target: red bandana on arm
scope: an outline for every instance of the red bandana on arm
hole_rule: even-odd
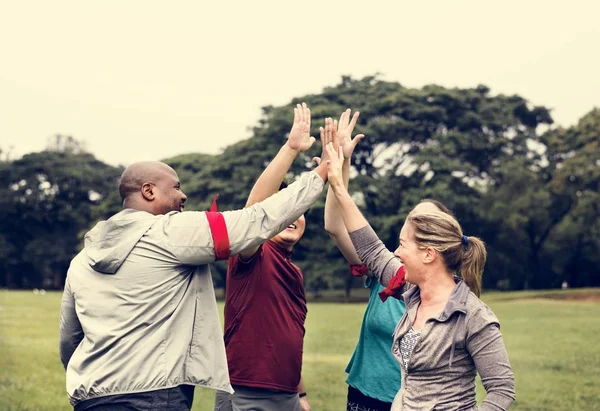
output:
[[[399,299],[398,295],[399,291],[406,282],[405,275],[404,266],[401,266],[398,270],[396,274],[391,279],[386,289],[385,289],[378,294],[383,303],[386,301],[388,297],[393,297]]]
[[[218,193],[214,198],[211,206],[210,211],[206,212],[206,215],[213,239],[216,260],[224,260],[229,258],[230,254],[230,246],[226,224],[222,214],[217,211],[217,206],[216,202],[218,198]]]
[[[364,264],[354,264],[348,263],[348,265],[351,271],[352,275],[356,277],[363,277],[368,270],[368,267]]]

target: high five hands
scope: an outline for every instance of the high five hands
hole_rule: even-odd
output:
[[[365,137],[361,134],[351,137],[360,114],[358,111],[351,115],[351,109],[348,109],[343,112],[338,120],[334,120],[330,117],[326,118],[324,127],[320,127],[320,137],[323,150],[321,157],[314,157],[313,161],[320,165],[322,161],[327,161],[328,169],[328,179],[332,185],[343,185],[342,172],[342,168],[344,161],[349,162],[353,152],[359,142]],[[308,150],[315,143],[315,138],[310,135],[311,117],[311,113],[306,103],[297,104],[294,110],[294,118],[293,125],[288,137],[286,145],[291,149],[299,153]]]
[[[344,159],[349,161],[355,148],[364,137],[364,134],[359,134],[352,138],[352,133],[356,125],[360,112],[355,112],[351,119],[351,110],[349,108],[341,114],[339,122],[330,118],[325,118],[325,127],[320,127],[320,136],[323,149],[322,158],[314,157],[313,159],[318,165],[327,155],[326,147],[328,143],[332,143],[336,151],[338,146],[342,148]]]

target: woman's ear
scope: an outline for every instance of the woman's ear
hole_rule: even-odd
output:
[[[154,185],[151,183],[144,183],[141,188],[141,192],[143,197],[148,201],[153,201],[155,197],[154,189],[155,189]]]
[[[439,254],[436,250],[430,247],[426,247],[424,250],[423,263],[428,264],[433,263],[438,258]]]

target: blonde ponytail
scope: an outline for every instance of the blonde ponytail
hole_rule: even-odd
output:
[[[467,243],[463,248],[463,255],[460,270],[460,274],[462,278],[476,296],[479,297],[481,293],[482,276],[487,256],[487,252],[483,241],[477,237],[469,236],[467,238]]]

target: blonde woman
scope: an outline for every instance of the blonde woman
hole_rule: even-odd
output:
[[[392,410],[506,410],[515,399],[514,378],[496,316],[479,298],[481,287],[481,278],[486,258],[485,246],[480,239],[464,235],[458,222],[450,215],[436,211],[414,211],[409,214],[399,236],[399,248],[393,253],[388,251],[364,218],[346,190],[342,175],[343,153],[331,144],[327,147],[328,157],[328,178],[345,225],[360,260],[380,278],[392,278],[403,265],[404,280],[396,277],[396,287],[399,281],[406,282],[400,289],[407,310],[396,326],[393,338],[392,351],[402,370],[402,385],[392,404]],[[475,377],[478,372],[487,393],[480,408],[476,404]]]

